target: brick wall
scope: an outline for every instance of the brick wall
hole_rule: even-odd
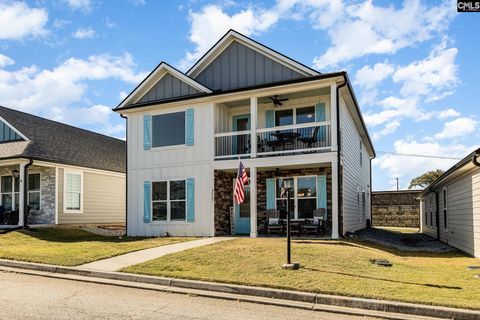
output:
[[[372,192],[372,222],[374,226],[403,227],[419,228],[420,222],[420,208],[419,201],[415,199],[419,196],[421,191],[417,190],[405,190],[401,191],[380,191]]]

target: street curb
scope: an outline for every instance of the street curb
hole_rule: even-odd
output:
[[[241,295],[312,304],[314,309],[322,310],[321,305],[327,305],[342,308],[351,308],[382,312],[449,319],[468,320],[480,320],[480,311],[445,307],[441,307],[417,304],[397,302],[351,297],[310,293],[295,291],[238,285],[159,277],[117,272],[107,272],[42,264],[0,259],[0,266],[45,272],[90,277],[121,281],[163,286],[172,288],[166,291],[176,292],[176,288],[207,291],[228,294]]]

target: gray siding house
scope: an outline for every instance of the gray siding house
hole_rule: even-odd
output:
[[[465,252],[474,256],[480,259],[480,149],[477,149],[447,171],[422,192],[421,205],[421,228],[423,232]]]
[[[302,64],[231,29],[201,58],[185,74],[162,61],[115,110],[127,119],[128,163],[128,215],[127,231],[129,235],[141,236],[170,234],[181,236],[210,236],[232,234],[255,236],[267,234],[270,221],[282,224],[288,211],[297,222],[298,233],[305,232],[307,224],[322,221],[322,230],[317,233],[324,237],[335,238],[366,227],[370,218],[371,168],[370,163],[375,153],[350,82],[346,72],[321,73]],[[246,201],[239,206],[233,200],[234,182],[239,164],[240,157],[250,179],[246,192]],[[293,187],[293,206],[288,208],[281,187],[285,180]]]
[[[21,112],[0,106],[0,227],[42,224],[76,224],[125,223],[125,177],[126,145],[123,141]]]

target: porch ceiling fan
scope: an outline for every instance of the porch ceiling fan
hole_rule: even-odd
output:
[[[274,95],[273,97],[267,97],[272,100],[274,107],[281,106],[283,105],[282,101],[287,101],[290,99],[286,98],[282,99],[278,99],[278,95]]]

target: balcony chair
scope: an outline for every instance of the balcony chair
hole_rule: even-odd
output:
[[[281,236],[284,232],[284,226],[280,219],[280,210],[276,209],[268,209],[266,212],[266,227],[267,235],[271,235],[273,232],[277,233]]]
[[[308,148],[311,148],[313,144],[319,141],[318,133],[320,128],[321,127],[317,126],[310,132],[313,133],[309,136],[303,136],[298,138],[298,140],[306,144],[307,144]]]

